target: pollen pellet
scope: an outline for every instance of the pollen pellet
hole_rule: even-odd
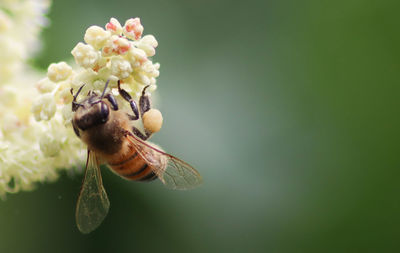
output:
[[[160,111],[156,109],[151,109],[145,113],[144,114],[142,118],[143,120],[143,124],[145,129],[153,133],[157,132],[161,129],[163,121],[163,119],[162,115]]]

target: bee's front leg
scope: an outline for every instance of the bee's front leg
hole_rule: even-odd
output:
[[[115,111],[119,110],[118,109],[118,105],[117,101],[114,96],[110,93],[109,92],[106,96],[105,94],[105,98],[110,102],[111,106],[111,108]]]
[[[121,90],[120,84],[120,80],[118,80],[118,90],[120,95],[127,101],[128,101],[134,114],[134,115],[127,114],[130,120],[135,120],[139,119],[139,113],[138,108],[136,103],[132,98],[129,93],[122,89]]]

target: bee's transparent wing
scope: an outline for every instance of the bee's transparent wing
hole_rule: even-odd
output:
[[[99,163],[94,152],[88,150],[88,155],[85,174],[82,186],[78,200],[76,210],[76,219],[77,225],[79,229],[82,233],[89,233],[94,230],[100,225],[107,214],[109,209],[109,201],[106,193],[102,183],[101,172],[100,173]]]
[[[137,151],[146,162],[150,165],[152,169],[157,175],[162,182],[167,188],[176,189],[190,189],[196,187],[202,183],[202,178],[200,174],[192,166],[185,162],[179,159],[156,148],[138,138],[134,134],[129,132],[128,134],[128,138]]]

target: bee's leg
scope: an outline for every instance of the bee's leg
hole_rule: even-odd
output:
[[[143,127],[144,127],[146,133],[146,137],[148,138],[154,133],[158,132],[161,128],[163,119],[160,111],[156,109],[151,109],[151,102],[150,97],[146,95],[146,89],[151,85],[146,85],[148,86],[145,86],[140,97],[139,102],[140,113],[142,118]]]
[[[73,97],[72,106],[72,111],[75,112],[81,104],[77,103],[76,101],[77,97],[85,85],[84,83],[79,89],[78,91],[74,96],[73,93],[73,88],[70,89],[70,92]]]
[[[129,94],[129,93],[124,90],[120,88],[120,80],[118,80],[118,90],[121,96],[127,101],[128,101],[134,114],[134,115],[127,114],[130,120],[135,120],[139,119],[139,113],[138,108],[136,103]]]
[[[132,127],[132,130],[133,134],[143,140],[147,140],[151,135],[151,133],[147,131],[146,130],[144,135],[140,130],[135,127]]]
[[[138,108],[136,103],[126,91],[120,88],[120,82],[118,79],[118,90],[120,94],[123,98],[129,102],[133,112],[134,112],[134,115],[128,115],[130,119],[131,120],[135,120],[139,119],[139,113]],[[149,97],[145,95],[145,90],[150,86],[146,86],[143,90],[140,99],[139,98],[140,115],[142,115],[149,110],[151,105]],[[136,136],[143,140],[147,140],[152,134],[152,133],[146,130],[144,135],[140,130],[135,127],[132,127],[132,133]]]
[[[110,102],[111,106],[114,111],[118,110],[118,104],[115,98],[112,94],[108,93],[109,94],[105,95],[105,98]]]
[[[146,85],[148,86],[145,86],[140,97],[139,102],[140,114],[142,115],[149,110],[150,110],[151,106],[151,102],[150,99],[145,93],[146,89],[151,85]]]

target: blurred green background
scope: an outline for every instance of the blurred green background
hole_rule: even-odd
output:
[[[399,1],[350,0],[346,1],[254,1],[181,1],[85,1],[54,1],[49,17],[52,23],[43,33],[44,49],[32,62],[36,67],[44,69],[52,62],[71,59],[70,50],[82,39],[86,28],[91,24],[104,25],[112,16],[123,22],[128,18],[140,16],[145,29],[144,34],[153,34],[160,43],[154,60],[161,63],[161,74],[158,80],[159,107],[165,118],[164,128],[152,141],[194,165],[204,177],[204,184],[198,189],[183,192],[166,190],[159,182],[144,184],[124,181],[108,171],[103,172],[104,183],[111,202],[111,210],[101,227],[89,235],[82,235],[75,226],[74,211],[82,177],[63,175],[57,183],[39,185],[35,191],[9,195],[8,200],[0,203],[0,252],[400,252],[400,245],[399,98],[400,60]]]

